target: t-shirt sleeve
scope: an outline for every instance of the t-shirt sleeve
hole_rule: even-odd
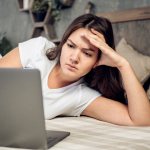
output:
[[[19,42],[18,48],[19,46],[19,50],[21,62],[23,67],[35,67],[35,62],[39,60],[39,59],[43,59],[40,57],[46,57],[46,55],[45,55],[47,50],[53,47],[55,47],[55,44],[47,40],[47,39],[43,37],[39,37],[37,38],[33,38],[27,41],[20,43]]]
[[[92,102],[101,95],[98,91],[95,90],[90,88],[83,84],[84,85],[81,85],[80,89],[79,98],[77,102],[76,107],[71,113],[72,116],[80,116],[84,109]]]

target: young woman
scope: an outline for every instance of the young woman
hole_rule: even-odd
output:
[[[54,44],[43,37],[34,38],[19,44],[19,46],[0,59],[0,67],[27,68],[36,68],[40,70],[43,90],[44,104],[45,118],[50,119],[60,115],[69,116],[78,116],[83,115],[95,118],[99,120],[121,125],[140,125],[138,126],[150,125],[150,104],[145,92],[136,77],[130,65],[127,60],[118,54],[115,50],[113,34],[111,23],[106,19],[90,14],[86,14],[81,16],[80,16],[73,21],[66,31],[60,43],[57,47]]]

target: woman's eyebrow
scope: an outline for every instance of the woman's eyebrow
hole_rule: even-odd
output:
[[[77,45],[70,39],[66,40],[69,41],[75,46]]]
[[[81,48],[87,51],[90,51],[95,52],[95,50],[91,48]],[[75,46],[78,46],[70,39],[67,40],[70,42]]]

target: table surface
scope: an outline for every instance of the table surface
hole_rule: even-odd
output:
[[[150,150],[150,127],[136,127],[120,126],[100,121],[87,117],[60,117],[50,120],[46,120],[46,128],[49,130],[57,130],[68,131],[72,134],[66,138],[62,141],[58,143],[54,146],[49,149],[51,150],[100,150],[98,149],[105,150],[121,150],[125,149],[132,150]],[[17,150],[16,148],[12,148],[0,147],[0,150]]]

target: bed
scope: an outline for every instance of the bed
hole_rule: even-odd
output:
[[[71,133],[69,137],[58,143],[53,147],[49,150],[121,150],[125,149],[130,150],[149,150],[150,148],[150,127],[131,127],[114,125],[112,124],[100,121],[87,117],[59,117],[54,119],[46,121],[46,128],[50,130],[59,130],[68,131]],[[12,148],[0,147],[1,150],[16,150],[18,149]]]
[[[54,119],[50,120],[46,120],[46,128],[50,130],[61,130],[68,131],[72,134],[68,137],[51,148],[51,150],[120,150],[124,149],[133,150],[150,150],[150,127],[135,127],[121,126],[99,121],[95,119],[87,117],[58,117]],[[146,8],[142,8],[112,13],[96,14],[102,16],[107,16],[112,21],[115,35],[115,40],[117,44],[116,49],[119,53],[128,59],[135,70],[137,76],[143,85],[148,95],[150,80],[150,55],[149,36],[150,30],[147,23],[150,23],[150,7]],[[4,148],[0,147],[1,150],[7,150],[12,148]],[[138,34],[134,31],[137,29],[138,30]],[[117,15],[121,17],[113,17]],[[140,29],[142,25],[142,31]],[[139,36],[137,41],[137,35]],[[137,20],[133,22],[133,20]],[[122,26],[125,25],[125,27]],[[11,149],[14,150],[14,148]]]
[[[91,118],[85,117],[69,117],[65,118],[61,117],[55,119],[46,121],[47,127],[47,129],[60,130],[66,130],[72,133],[71,134],[68,138],[67,138],[53,147],[52,150],[104,150],[117,150],[126,149],[131,150],[129,149],[136,150],[149,150],[150,148],[150,127],[131,127],[114,125],[112,124],[96,120]]]

